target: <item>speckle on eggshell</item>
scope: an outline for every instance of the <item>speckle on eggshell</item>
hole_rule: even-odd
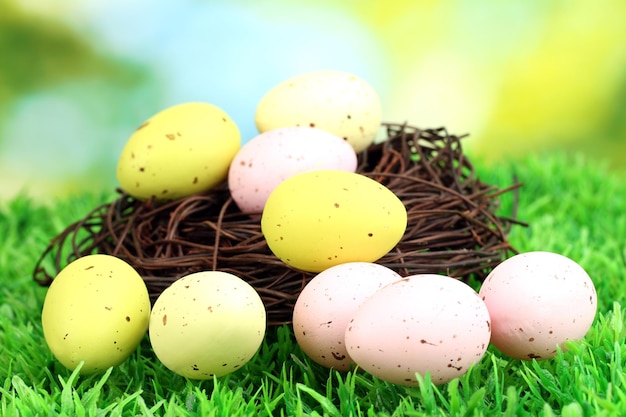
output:
[[[410,276],[397,281],[376,292],[359,307],[346,331],[345,340],[348,353],[361,368],[383,380],[401,385],[414,386],[418,384],[415,374],[430,374],[435,385],[445,383],[462,375],[484,355],[489,342],[490,334],[489,315],[485,304],[472,288],[462,282],[450,277],[439,275],[426,274]]]
[[[597,309],[597,297],[594,284],[584,269],[574,261],[560,254],[542,251],[535,251],[516,255],[506,260],[494,268],[484,281],[479,292],[489,310],[492,321],[492,343],[498,350],[511,357],[519,359],[547,359],[556,355],[558,347],[565,350],[567,340],[581,340],[592,325]]]
[[[200,271],[178,279],[157,298],[150,319],[149,329],[150,339],[155,353],[161,362],[175,373],[194,379],[205,379],[223,375],[232,372],[252,357],[260,345],[265,333],[266,319],[266,312],[261,298],[252,286],[243,280],[231,274],[218,271]]]
[[[147,288],[140,275],[128,263],[114,256],[102,254],[93,254],[76,259],[59,272],[47,292],[42,311],[42,325],[45,339],[54,356],[67,368],[73,370],[83,361],[80,374],[93,373],[119,364],[134,351],[147,330],[150,311],[150,301]]]
[[[324,366],[342,371],[351,369],[353,362],[346,349],[344,339],[346,329],[353,314],[361,303],[379,289],[401,278],[396,272],[382,265],[365,262],[349,262],[328,268],[317,275],[308,283],[300,294],[294,306],[293,319],[294,334],[300,347],[312,360]]]
[[[290,126],[271,130],[258,135],[245,144],[236,154],[229,169],[228,183],[232,198],[243,213],[261,213],[268,197],[275,187],[286,179],[297,174],[314,170],[333,169],[355,172],[357,165],[357,157],[353,148],[338,137],[326,131],[310,127],[300,127]]]
[[[314,126],[332,133],[344,139],[358,152],[367,148],[374,140],[381,124],[382,108],[378,95],[371,85],[356,75],[341,71],[324,70],[309,72],[297,75],[276,85],[262,97],[257,106],[255,120],[259,133],[285,126]]]
[[[117,166],[117,178],[125,192],[138,199],[158,198],[162,200],[171,200],[206,191],[226,178],[230,162],[240,147],[241,140],[238,127],[220,108],[208,103],[190,102],[169,107],[154,115],[131,135],[122,149]],[[186,161],[181,165],[180,160]]]

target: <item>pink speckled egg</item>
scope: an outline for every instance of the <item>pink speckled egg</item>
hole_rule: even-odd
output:
[[[344,371],[349,371],[353,363],[346,349],[344,339],[346,327],[358,307],[375,292],[390,283],[402,278],[399,274],[383,265],[366,262],[349,262],[331,267],[317,274],[305,287],[300,294],[295,304],[293,314],[293,327],[296,340],[301,348],[313,361],[326,367]]]
[[[286,179],[297,174],[317,170],[330,169],[355,172],[357,165],[357,156],[351,145],[340,137],[321,129],[308,127],[291,126],[274,129],[258,135],[243,146],[235,156],[230,166],[228,177],[228,184],[233,199],[243,213],[260,214],[269,195],[277,185]]]
[[[547,359],[556,355],[558,347],[564,348],[567,340],[579,340],[583,338],[593,323],[597,307],[597,298],[594,284],[583,268],[574,261],[562,255],[549,252],[538,251],[518,254],[506,260],[495,267],[485,280],[479,292],[489,311],[492,319],[492,336],[491,343],[504,354],[517,359]]]
[[[430,274],[411,275],[394,282],[377,291],[358,308],[346,329],[345,340],[348,353],[360,368],[385,381],[406,386],[419,385],[415,373],[425,376],[429,372],[433,384],[443,384],[463,375],[482,358],[489,344],[490,336],[490,319],[486,305],[474,290],[463,282],[447,276]]]

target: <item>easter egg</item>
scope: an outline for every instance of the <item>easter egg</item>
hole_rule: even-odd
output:
[[[235,123],[223,110],[212,104],[197,102],[191,102],[170,107],[154,115],[140,126],[128,139],[120,155],[117,166],[117,177],[122,189],[131,196],[141,200],[153,198],[160,200],[173,200],[209,190],[226,178],[230,163],[240,147],[241,141],[239,130]]]
[[[593,324],[597,308],[597,296],[594,284],[584,269],[575,261],[557,253],[542,251],[534,251],[514,255],[496,266],[483,282],[479,292],[489,310],[492,320],[492,344],[503,353],[513,358],[529,360],[534,359],[541,360],[553,357],[557,354],[558,348],[565,349],[567,340],[581,340]]]
[[[383,380],[400,385],[415,386],[419,384],[416,374],[424,376],[428,373],[434,384],[443,384],[463,375],[482,358],[489,344],[491,331],[490,318],[486,305],[474,290],[466,284],[448,276],[428,274],[410,276],[394,282],[377,291],[358,307],[346,329],[345,340],[348,353],[360,368]]]
[[[229,188],[234,201],[243,212],[260,214],[271,191],[281,182],[287,178],[296,174],[314,170],[327,169],[337,169],[354,172],[357,166],[357,156],[352,147],[344,140],[326,131],[316,128],[292,126],[270,130],[260,134],[244,145],[235,156],[231,164],[228,177]]]
[[[175,373],[192,379],[203,380],[232,373],[247,363],[257,351],[264,337],[266,326],[266,312],[263,302],[255,289],[239,277],[225,272],[215,271],[202,271],[187,275],[177,280],[160,294],[155,303],[150,318],[149,329],[150,341],[157,358],[168,368]]]
[[[407,223],[407,212],[401,200],[388,188],[372,179],[361,174],[337,170],[318,170],[292,176],[277,186],[268,197],[261,219],[261,229],[271,251],[284,262],[294,268],[311,272],[320,272],[334,265],[349,262],[374,262],[389,252],[402,239]]]
[[[293,317],[293,331],[298,344],[311,360],[326,367],[346,372],[353,366],[353,362],[347,351],[345,344],[345,332],[348,324],[357,308],[369,297],[384,286],[401,278],[398,273],[380,264],[363,262],[349,262],[331,267],[319,273],[306,285],[299,295],[294,306]]]
[[[333,70],[322,70],[299,74],[278,84],[267,92],[258,103],[255,115],[256,126],[260,133],[276,128],[287,126],[303,126],[314,127],[326,130],[344,139],[353,146],[356,152],[360,152],[373,143],[381,124],[382,109],[379,97],[373,87],[363,79],[348,72]]]
[[[51,284],[46,294],[42,311],[42,323],[45,340],[54,356],[66,367],[73,370],[83,361],[80,373],[85,374],[97,372],[122,363],[137,347],[147,330],[150,312],[150,301],[148,291],[142,278],[128,263],[116,257],[103,254],[95,254],[78,258],[60,271]]]

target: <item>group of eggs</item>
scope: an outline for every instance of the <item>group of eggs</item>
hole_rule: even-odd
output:
[[[416,374],[429,375],[434,383],[441,384],[461,376],[482,358],[490,343],[506,355],[520,359],[548,359],[567,346],[567,342],[583,339],[595,317],[597,302],[594,285],[584,269],[571,259],[555,253],[538,251],[515,255],[496,266],[477,292],[465,283],[445,275],[423,274],[404,277],[382,265],[369,262],[351,262],[335,265],[315,275],[298,296],[293,313],[293,333],[303,352],[318,364],[341,371],[358,367],[385,381],[409,386],[418,384]],[[236,371],[253,357],[262,343],[266,328],[266,308],[254,288],[237,276],[219,271],[196,272],[180,278],[160,294],[152,308],[145,282],[128,263],[112,255],[94,254],[74,260],[58,274],[47,292],[42,311],[42,322],[45,339],[52,353],[65,367],[85,374],[101,371],[120,364],[135,351],[147,331],[155,355],[169,370],[191,379],[207,379]]]
[[[314,361],[329,368],[349,370],[356,366],[384,380],[401,385],[417,385],[416,372],[423,376],[428,373],[435,384],[445,383],[464,374],[483,357],[490,343],[504,354],[517,359],[547,359],[556,355],[559,348],[566,349],[568,342],[583,339],[596,315],[597,299],[594,285],[587,273],[574,261],[560,254],[536,250],[512,256],[495,267],[484,281],[478,292],[463,282],[448,276],[432,274],[421,274],[404,277],[380,264],[355,262],[337,265],[319,273],[304,287],[294,307],[293,326],[295,337],[303,351]]]
[[[356,171],[358,153],[373,143],[381,122],[380,102],[374,90],[363,79],[341,71],[318,71],[294,77],[274,87],[260,100],[255,117],[260,134],[242,146],[238,127],[219,107],[205,103],[186,103],[165,109],[145,122],[128,140],[118,161],[117,174],[122,190],[137,199],[172,200],[207,191],[226,180],[237,207],[259,222],[270,251],[292,268],[317,273],[301,292],[294,307],[293,324],[295,337],[302,350],[316,362],[341,371],[357,366],[382,379],[402,385],[416,385],[415,373],[429,373],[435,383],[444,383],[463,374],[483,356],[490,342],[507,355],[523,359],[552,357],[568,341],[584,337],[596,314],[595,287],[583,269],[570,259],[553,253],[533,252],[517,255],[501,263],[487,278],[478,292],[459,280],[441,275],[418,275],[403,277],[376,262],[396,245],[406,230],[407,214],[404,204],[391,190]],[[111,255],[97,254],[75,259],[56,276],[47,293],[42,312],[43,334],[54,356],[65,366],[88,374],[119,364],[135,351],[147,330],[154,353],[167,368],[188,378],[205,379],[233,372],[250,360],[261,345],[266,329],[266,310],[256,290],[239,277],[221,271],[203,271],[181,277],[159,295],[153,307],[141,276],[127,263]]]
[[[80,366],[79,372],[83,374],[98,372],[120,364],[135,351],[147,332],[155,355],[167,368],[180,375],[194,379],[207,379],[235,371],[253,357],[264,338],[266,327],[266,310],[256,290],[243,280],[231,274],[218,271],[204,271],[190,274],[180,278],[162,292],[152,307],[145,282],[132,266],[117,257],[105,254],[94,254],[79,258],[67,265],[56,277],[48,289],[42,311],[42,325],[45,339],[53,355],[66,367],[73,370]]]

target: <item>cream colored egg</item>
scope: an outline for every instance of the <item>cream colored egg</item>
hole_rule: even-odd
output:
[[[425,274],[410,276],[394,282],[377,291],[358,308],[347,328],[345,336],[346,347],[351,357],[360,368],[383,380],[400,385],[413,386],[419,385],[415,373],[425,376],[429,372],[433,384],[443,384],[463,375],[482,358],[489,344],[490,336],[490,318],[486,305],[472,288],[462,282],[450,277],[440,275]]]
[[[160,294],[154,305],[150,319],[149,331],[151,344],[158,359],[168,368],[178,374],[188,378],[201,380],[221,376],[238,370],[252,358],[258,349],[264,337],[266,326],[266,311],[262,301],[255,289],[243,280],[231,274],[218,271],[203,271],[188,275],[177,280]]]
[[[363,79],[348,72],[333,70],[324,70],[304,73],[286,80],[272,88],[258,103],[255,118],[258,130],[262,133],[276,128],[288,126],[309,126],[326,130],[346,140],[359,152],[367,148],[374,140],[381,126],[382,110],[379,96],[370,84]]]
[[[66,367],[73,370],[84,360],[84,364],[79,371],[83,374],[97,372],[122,363],[137,347],[147,330],[150,312],[150,300],[146,286],[140,275],[125,261],[109,255],[95,254],[79,258],[68,265],[56,276],[49,288],[44,301],[42,313],[42,323],[45,340],[54,356]]]
[[[382,265],[364,262],[351,262],[330,267],[316,275],[305,287],[299,295],[294,307],[293,318],[293,327],[295,338],[306,355],[321,365],[342,371],[349,371],[353,362],[347,351],[344,340],[346,328],[354,313],[363,302],[382,287],[401,278],[398,273]]]
[[[389,189],[372,179],[360,174],[337,170],[318,170],[295,175],[280,183],[272,192],[266,202],[261,221],[262,232],[271,251],[286,264],[303,271],[320,272],[334,265],[350,262],[374,262],[389,252],[402,239],[407,223],[407,212],[401,200]]]
[[[191,102],[170,107],[154,115],[139,127],[130,137],[124,147],[119,158],[117,168],[117,178],[123,190],[135,198],[143,200],[153,198],[160,200],[172,200],[206,191],[226,179],[230,163],[240,147],[241,141],[239,129],[233,121],[223,110],[212,104],[196,102]]]
[[[584,269],[574,261],[560,254],[542,251],[537,251],[518,254],[504,261],[495,267],[482,284],[479,293],[487,306],[492,318],[492,343],[498,350],[511,357],[521,359],[547,359],[556,355],[558,347],[565,349],[567,340],[581,340],[593,324],[597,308],[597,296],[594,284]]]

